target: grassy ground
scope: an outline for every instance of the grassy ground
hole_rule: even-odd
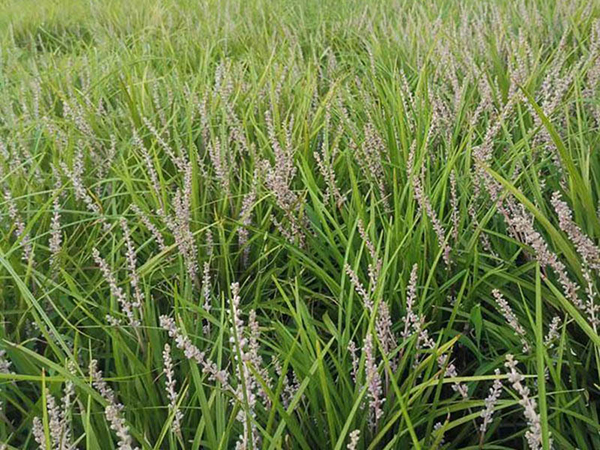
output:
[[[600,354],[596,298],[600,268],[599,170],[600,4],[586,1],[264,1],[4,1],[0,6],[0,285],[0,449],[246,449],[408,449],[599,448]]]

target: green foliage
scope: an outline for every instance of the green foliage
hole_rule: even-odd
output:
[[[506,354],[514,354],[540,418],[541,448],[600,449],[598,410],[600,383],[600,339],[590,306],[579,309],[565,291],[559,273],[542,259],[534,241],[508,224],[502,210],[525,215],[577,287],[581,302],[595,304],[598,270],[559,220],[550,200],[557,190],[570,208],[578,231],[596,245],[600,229],[596,207],[600,193],[598,146],[600,64],[599,5],[585,1],[460,2],[292,1],[21,1],[7,0],[0,5],[0,180],[4,197],[0,207],[0,363],[0,449],[38,449],[33,433],[34,417],[40,417],[46,444],[52,443],[52,397],[59,403],[67,386],[73,385],[72,405],[62,413],[73,444],[80,449],[116,448],[119,440],[105,414],[107,399],[92,382],[89,366],[94,359],[123,409],[121,413],[137,446],[148,449],[228,449],[247,438],[249,448],[284,449],[347,448],[352,431],[360,430],[359,449],[480,449],[524,448],[529,427],[505,366]],[[179,331],[229,378],[231,390],[186,355],[159,322],[162,315],[174,319]],[[180,432],[173,428],[176,417],[165,388],[164,344],[172,346],[177,408],[183,413]],[[503,380],[502,394],[485,434],[480,432],[485,399],[495,379]],[[496,303],[491,290],[499,289],[524,331],[528,352]],[[257,314],[259,363],[247,357],[251,310]],[[394,344],[390,350],[380,333],[383,304],[389,309]],[[427,346],[417,333],[401,336],[411,310],[422,323],[413,324],[433,342]],[[381,379],[382,417],[373,420],[373,379]],[[239,329],[235,326],[232,286],[240,283]],[[373,336],[376,368],[370,372],[365,337]],[[129,228],[136,270],[132,272],[122,217]],[[411,269],[417,264],[415,302],[409,310]],[[93,256],[96,248],[115,279],[114,287]],[[142,301],[132,314],[141,325],[132,327],[125,302]],[[546,339],[555,316],[562,320],[551,342]],[[357,372],[354,378],[351,342],[356,346]],[[354,275],[365,288],[366,302],[352,279]],[[465,399],[456,386],[467,386]],[[58,250],[51,240],[61,235]]]

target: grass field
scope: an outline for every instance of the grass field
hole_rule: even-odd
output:
[[[580,0],[464,1],[253,0],[193,1],[6,0],[0,3],[0,340],[0,449],[155,449],[600,449],[600,351],[598,291],[600,284],[600,133],[600,3]]]

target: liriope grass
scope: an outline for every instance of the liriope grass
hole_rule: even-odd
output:
[[[599,448],[600,339],[590,306],[578,308],[563,284],[567,279],[580,288],[574,297],[595,304],[598,255],[582,252],[582,242],[598,243],[598,74],[600,70],[600,29],[596,2],[558,1],[487,2],[221,1],[44,2],[6,1],[0,8],[0,179],[2,186],[0,252],[0,401],[0,448],[160,449],[295,448],[348,448],[357,430],[360,449]],[[579,241],[562,225],[550,199],[557,190],[570,209]],[[164,344],[172,348],[176,401],[170,402],[165,384]],[[486,431],[481,433],[486,397],[497,379],[503,386]],[[528,389],[538,426],[528,423],[517,382]],[[514,355],[521,378],[511,377],[506,355]],[[115,398],[93,377],[93,359]],[[164,323],[172,318],[181,337],[169,336]],[[563,277],[542,253],[545,248],[562,266]],[[513,313],[504,315],[494,292],[496,288]],[[94,250],[115,279],[114,286],[102,271]],[[129,250],[122,219],[129,230],[134,253]],[[402,336],[410,316],[412,333]],[[389,325],[381,322],[388,307]],[[552,323],[560,323],[548,340]]]

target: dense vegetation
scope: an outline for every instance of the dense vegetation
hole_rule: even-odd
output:
[[[600,10],[596,1],[363,1],[353,0],[96,1],[8,0],[0,5],[0,334],[0,449],[9,449],[399,449],[599,448],[600,340],[598,333],[600,148]]]

